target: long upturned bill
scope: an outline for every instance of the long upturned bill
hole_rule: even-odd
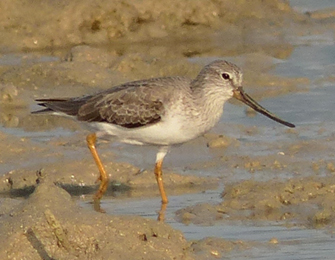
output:
[[[241,101],[247,105],[252,108],[256,111],[264,115],[277,122],[289,127],[293,128],[296,126],[293,124],[288,122],[281,119],[263,107],[259,104],[246,93],[244,91],[242,87],[239,87],[233,91],[233,97]]]

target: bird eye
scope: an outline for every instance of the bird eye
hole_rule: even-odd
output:
[[[222,73],[221,75],[223,79],[228,80],[230,79],[230,75],[227,73]]]

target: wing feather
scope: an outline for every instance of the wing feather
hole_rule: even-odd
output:
[[[155,123],[161,120],[161,118],[164,113],[164,106],[162,101],[158,97],[158,90],[154,88],[154,84],[148,84],[148,81],[139,81],[138,83],[134,82],[130,85],[120,86],[92,97],[85,104],[81,106],[78,112],[77,119],[85,121],[93,121],[106,122],[122,126],[128,128],[133,128]]]

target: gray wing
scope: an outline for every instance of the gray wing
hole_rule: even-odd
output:
[[[125,84],[100,93],[93,96],[84,103],[78,110],[77,118],[82,121],[91,121],[106,122],[122,126],[128,128],[133,128],[155,123],[161,120],[161,118],[164,113],[164,107],[163,103],[164,95],[164,91],[159,85],[156,80],[147,80],[143,81],[137,81]]]
[[[171,96],[175,95],[176,86],[188,88],[191,79],[180,77],[167,77],[165,78],[157,78],[148,80],[136,81],[117,86],[102,92],[92,95],[68,99],[38,99],[39,104],[47,109],[38,112],[53,111],[60,112],[77,117],[80,121],[99,122],[106,122],[122,126],[128,128],[132,128],[139,127],[155,123],[161,120],[165,112],[165,105],[170,103]]]

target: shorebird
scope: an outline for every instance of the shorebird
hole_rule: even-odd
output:
[[[154,172],[163,204],[168,204],[168,199],[163,185],[162,170],[163,160],[171,146],[184,143],[204,134],[217,124],[223,112],[224,103],[231,98],[236,98],[260,113],[288,127],[295,127],[294,125],[279,118],[261,106],[242,89],[242,73],[239,67],[229,62],[221,60],[216,60],[203,68],[195,79],[178,76],[155,78],[125,83],[97,93],[80,97],[55,99],[37,99],[38,104],[45,109],[36,112],[55,112],[74,117],[76,120],[86,122],[96,131],[87,136],[86,141],[100,173],[99,179],[100,185],[94,197],[95,202],[100,204],[100,200],[107,189],[109,178],[100,159],[95,146],[97,138],[107,136],[113,136],[122,142],[139,145],[151,144],[158,147]]]

